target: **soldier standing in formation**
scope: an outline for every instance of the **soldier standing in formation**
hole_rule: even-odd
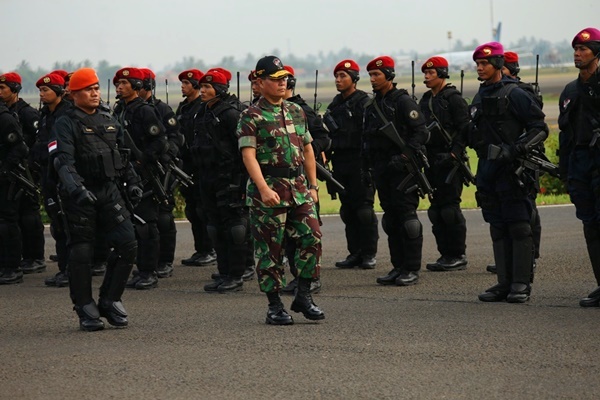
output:
[[[180,149],[184,143],[184,138],[180,131],[179,123],[171,107],[154,96],[154,91],[156,86],[155,75],[153,71],[147,68],[141,68],[144,77],[142,88],[139,93],[140,97],[153,107],[157,115],[165,127],[168,143],[168,162],[179,162],[179,157]],[[160,240],[160,248],[157,272],[157,278],[163,278],[170,277],[173,272],[173,263],[175,254],[177,233],[173,211],[175,207],[175,198],[174,196],[172,182],[167,182],[168,186],[164,188],[168,197],[167,203],[163,202],[159,204],[159,212],[157,224]]]
[[[257,271],[261,291],[267,294],[269,302],[266,324],[288,325],[293,323],[293,319],[284,308],[279,293],[285,285],[283,262],[285,239],[296,241],[295,265],[298,269],[298,289],[291,307],[292,311],[301,312],[307,319],[318,320],[325,318],[323,311],[314,304],[310,291],[311,281],[319,277],[321,258],[321,232],[315,208],[318,199],[315,158],[304,112],[298,105],[284,100],[289,72],[285,70],[280,58],[267,55],[259,60],[256,67],[257,82],[262,96],[257,103],[242,112],[237,130],[244,164],[250,176],[247,186],[247,204],[250,208],[250,223],[258,262]]]
[[[424,74],[425,84],[429,90],[425,92],[419,103],[428,125],[431,136],[426,146],[430,166],[425,173],[434,190],[428,215],[441,257],[435,262],[426,264],[427,269],[433,271],[451,271],[465,269],[467,265],[466,252],[466,222],[460,207],[463,184],[465,177],[462,171],[455,169],[455,162],[465,160],[465,130],[469,122],[468,106],[456,87],[446,82],[448,76],[448,61],[442,57],[431,57],[420,67]]]
[[[559,101],[560,112],[559,116],[560,168],[561,177],[564,181],[576,210],[576,216],[583,222],[583,231],[594,276],[598,287],[579,301],[581,307],[600,307],[600,182],[599,178],[600,164],[600,43],[600,29],[590,27],[582,30],[571,40],[574,51],[574,63],[579,72],[578,78],[567,85],[561,94]]]
[[[471,121],[469,144],[476,150],[478,157],[476,202],[481,207],[484,220],[489,223],[497,272],[498,283],[479,295],[480,300],[486,302],[506,301],[516,303],[526,302],[530,298],[533,264],[533,242],[531,224],[533,207],[531,203],[530,194],[534,183],[528,174],[516,175],[515,155],[524,155],[544,141],[548,134],[548,128],[544,121],[545,115],[534,100],[518,87],[514,80],[503,75],[501,71],[504,61],[504,52],[501,43],[491,42],[477,47],[472,58],[476,62],[479,79],[483,82],[470,107]]]
[[[181,132],[184,136],[184,144],[180,150],[184,171],[192,176],[194,180],[194,187],[189,188],[181,187],[180,192],[185,200],[185,215],[190,223],[194,240],[195,253],[191,257],[182,260],[182,265],[199,266],[208,265],[216,262],[216,254],[207,232],[206,225],[206,217],[203,213],[199,191],[197,187],[198,177],[193,175],[194,169],[190,148],[194,140],[194,119],[202,105],[199,82],[204,73],[194,68],[180,73],[181,89],[184,99],[179,105],[176,112]]]
[[[375,269],[378,237],[378,220],[374,210],[375,186],[366,184],[360,179],[360,163],[355,162],[360,158],[364,110],[369,98],[365,92],[356,88],[359,77],[359,66],[354,60],[343,60],[336,65],[333,72],[336,88],[339,93],[329,105],[325,114],[324,122],[328,129],[332,142],[330,151],[334,178],[345,187],[345,192],[339,194],[341,204],[340,211],[340,216],[345,225],[345,233],[349,255],[343,260],[336,262],[335,266],[339,268],[350,268],[359,267],[363,269]]]
[[[56,171],[49,165],[48,146],[50,135],[56,120],[72,108],[72,103],[62,100],[65,88],[64,78],[60,75],[51,73],[40,78],[35,85],[39,88],[40,98],[43,105],[36,141],[31,150],[31,159],[34,165],[39,165],[41,177],[41,185],[45,208],[50,220],[50,232],[56,243],[55,247],[59,271],[53,276],[46,279],[44,283],[48,286],[64,287],[68,285],[68,278],[67,267],[68,257],[66,227],[64,221],[61,217],[58,200]]]
[[[19,220],[22,237],[22,256],[21,269],[25,274],[38,273],[46,270],[45,258],[44,254],[45,248],[44,228],[41,217],[39,199],[35,196],[24,196],[20,203]],[[39,120],[39,112],[18,96],[22,88],[21,83],[21,76],[16,73],[12,72],[0,75],[0,99],[4,102],[11,112],[18,116],[18,120],[21,125],[24,139],[27,146],[31,148],[35,143]],[[34,182],[39,185],[39,172],[34,170]]]
[[[59,176],[61,204],[67,221],[69,256],[68,260],[70,295],[80,322],[80,330],[95,331],[105,328],[100,316],[105,317],[110,325],[121,327],[128,326],[128,315],[120,300],[135,260],[137,247],[133,225],[119,188],[125,183],[130,200],[134,202],[141,199],[142,191],[138,185],[139,179],[122,153],[124,145],[122,129],[111,115],[98,109],[100,102],[99,79],[92,68],[82,68],[73,74],[70,81],[70,88],[75,107],[57,119],[48,146],[50,160]],[[103,232],[108,243],[112,249],[97,304],[92,297],[91,270],[94,248],[94,237],[97,231]]]
[[[13,284],[23,282],[23,273],[20,268],[22,240],[19,224],[19,215],[20,201],[23,196],[17,196],[14,187],[14,180],[10,178],[9,173],[17,168],[27,157],[28,149],[24,141],[20,125],[15,117],[4,104],[0,103],[0,284]]]
[[[204,214],[207,218],[207,231],[216,250],[218,274],[214,276],[213,282],[204,286],[204,290],[210,292],[226,292],[242,290],[243,276],[246,266],[247,256],[251,245],[248,223],[248,211],[243,203],[244,185],[247,179],[237,145],[236,129],[240,113],[244,106],[232,95],[228,94],[229,75],[218,69],[210,69],[199,80],[202,105],[194,118],[195,136],[191,151],[196,167],[195,173],[198,177],[198,189]]]
[[[408,172],[407,165],[409,161],[404,150],[399,148],[390,138],[385,135],[383,129],[390,124],[396,131],[392,134],[400,135],[412,152],[420,152],[429,135],[425,125],[425,120],[418,107],[405,89],[397,89],[393,80],[395,75],[393,58],[386,56],[380,56],[368,63],[367,68],[375,97],[368,102],[365,109],[362,157],[362,179],[367,184],[375,185],[384,214],[382,221],[382,227],[387,234],[391,260],[393,268],[387,275],[377,278],[377,284],[406,286],[418,283],[421,265],[423,240],[422,227],[416,212],[419,202],[418,190],[406,190],[415,183],[415,176]]]
[[[157,225],[159,203],[168,204],[168,197],[161,184],[162,180],[156,164],[167,154],[168,146],[165,129],[154,110],[152,106],[139,97],[139,92],[143,87],[143,74],[139,69],[126,67],[117,71],[113,79],[119,101],[115,107],[114,112],[123,128],[126,146],[131,149],[132,159],[137,172],[143,179],[144,196],[135,209],[135,213],[139,218],[134,219],[135,228],[138,245],[137,270],[127,283],[127,287],[138,289],[150,289],[156,287],[158,282],[157,276],[158,260],[160,252],[160,239]]]

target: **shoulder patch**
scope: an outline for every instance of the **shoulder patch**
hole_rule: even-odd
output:
[[[35,122],[34,120],[33,126],[36,130],[37,128],[38,130],[39,122],[37,119]]]
[[[177,124],[177,119],[174,117],[171,118],[167,121],[170,126],[176,126]]]
[[[150,135],[154,136],[160,133],[160,129],[158,125],[152,125],[149,127],[149,131]]]
[[[411,110],[413,111],[410,111],[409,116],[411,119],[416,120],[418,117],[419,119],[419,112],[415,110]]]
[[[7,139],[8,143],[14,143],[18,140],[19,136],[16,133],[12,132],[7,135]]]

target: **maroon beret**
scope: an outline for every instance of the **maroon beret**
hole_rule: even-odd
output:
[[[473,60],[475,61],[478,59],[485,59],[490,57],[499,56],[504,56],[504,50],[502,44],[498,42],[490,42],[481,45],[476,48],[473,54]]]
[[[184,71],[180,73],[178,77],[180,81],[186,80],[191,81],[199,81],[202,77],[204,75],[200,70],[196,69],[190,69]]]
[[[366,70],[368,71],[386,68],[391,68],[392,70],[395,66],[394,60],[391,57],[387,56],[381,56],[374,59],[367,64]]]
[[[335,67],[333,72],[334,76],[338,71],[342,70],[347,72],[348,71],[354,71],[358,73],[360,69],[358,64],[353,60],[349,59],[347,59],[338,63]]]
[[[600,30],[595,28],[589,27],[584,29],[577,34],[572,41],[572,47],[578,44],[585,45],[590,42],[596,41],[600,41]]]

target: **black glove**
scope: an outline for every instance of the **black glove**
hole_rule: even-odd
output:
[[[92,192],[88,190],[83,186],[81,186],[79,190],[75,191],[72,195],[76,203],[77,204],[81,206],[92,205],[96,203],[97,199],[96,197]]]
[[[134,208],[138,206],[141,201],[143,197],[143,191],[140,187],[136,185],[133,185],[128,187],[127,192],[129,199],[129,200]]]

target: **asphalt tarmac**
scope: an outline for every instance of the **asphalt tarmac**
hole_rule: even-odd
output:
[[[342,221],[336,216],[324,217],[323,236],[324,249],[322,275],[323,289],[314,299],[327,315],[324,321],[312,322],[295,313],[293,326],[277,327],[264,324],[267,302],[255,280],[246,283],[242,292],[211,295],[201,290],[216,267],[181,267],[178,262],[193,252],[189,223],[179,223],[175,275],[159,281],[159,288],[149,291],[127,290],[122,299],[130,315],[130,326],[125,329],[108,328],[96,333],[81,332],[66,289],[45,287],[42,280],[58,271],[55,263],[49,262],[47,272],[26,276],[23,284],[0,287],[0,399],[321,399],[495,399],[518,398],[549,399],[593,399],[600,390],[598,370],[600,309],[580,309],[577,300],[596,287],[587,256],[580,222],[575,218],[573,206],[540,207],[543,229],[542,248],[531,299],[527,304],[480,303],[476,295],[496,282],[495,276],[484,271],[492,256],[488,228],[479,210],[467,210],[469,268],[460,272],[421,272],[420,284],[410,287],[384,287],[376,285],[375,278],[391,269],[386,235],[382,232],[376,270],[337,270],[332,264],[346,255]],[[426,213],[420,213],[425,233],[423,265],[438,258]],[[47,235],[47,255],[52,253],[53,240]],[[93,284],[96,290],[102,278],[96,277]],[[292,297],[283,298],[288,308]]]

